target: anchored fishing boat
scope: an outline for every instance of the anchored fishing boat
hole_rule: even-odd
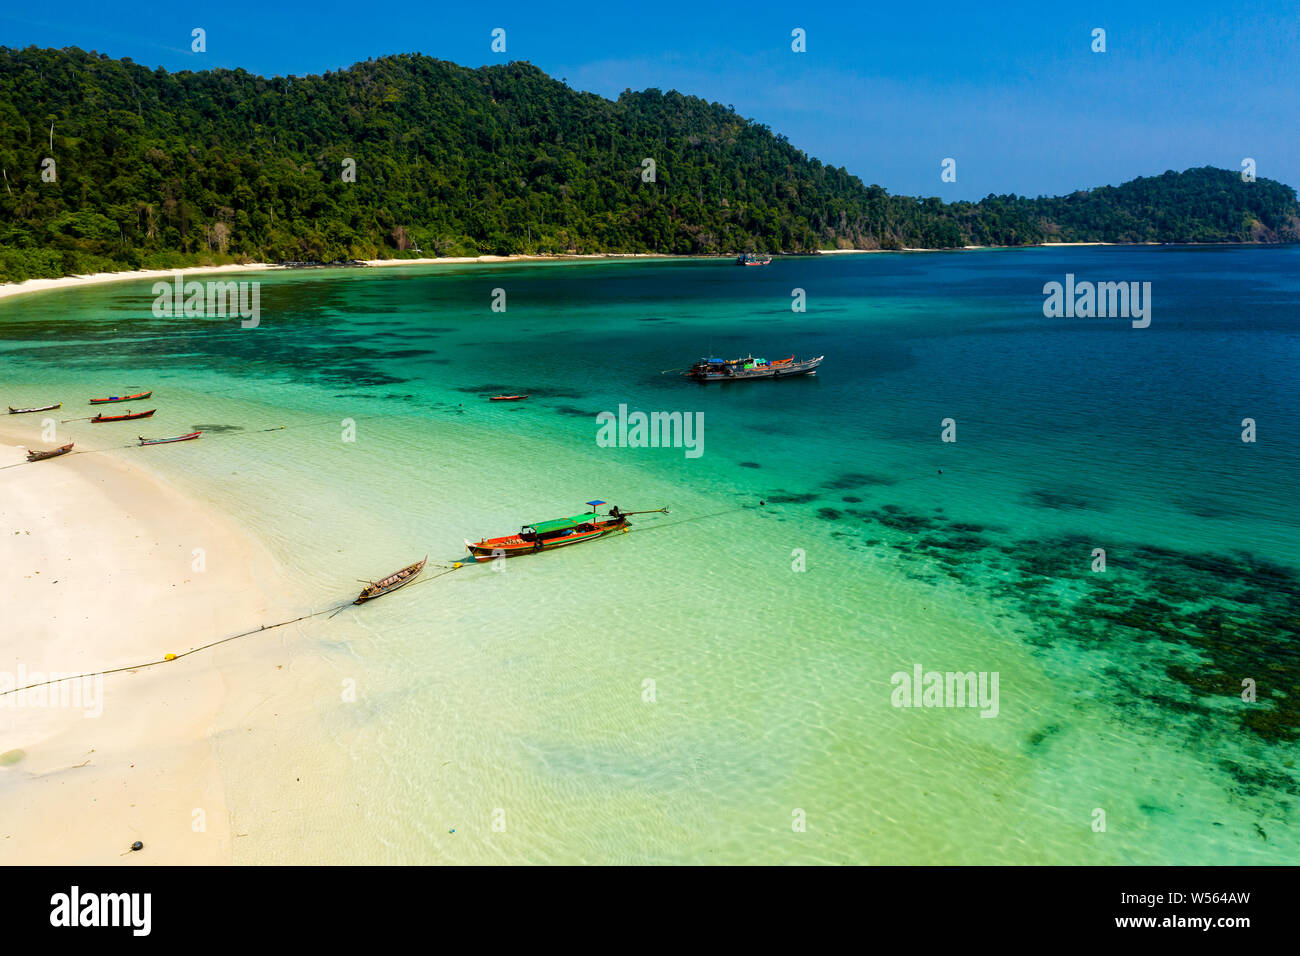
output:
[[[154,439],[147,439],[139,435],[140,446],[165,444],[185,441],[197,439],[202,435],[202,431],[196,431],[185,435],[168,438]]]
[[[411,582],[418,576],[425,566],[427,559],[427,555],[426,558],[402,569],[376,582],[369,582],[353,603],[358,605],[389,593]]]
[[[30,413],[53,410],[60,408],[63,403],[56,403],[47,406],[23,408],[16,409],[10,405],[8,409],[9,414],[19,414]]]
[[[104,398],[90,399],[88,404],[95,405],[113,403],[117,403],[132,400],[148,400],[152,395],[152,391],[145,392],[124,396],[112,396]]]
[[[586,503],[592,510],[578,515],[523,526],[517,534],[482,540],[476,543],[464,542],[471,555],[480,562],[502,557],[512,557],[535,553],[595,539],[627,528],[627,517],[635,514],[668,513],[666,508],[637,512],[620,512],[616,505],[605,517],[593,510],[606,503],[602,501],[592,501]]]
[[[27,461],[32,462],[54,458],[70,452],[74,448],[74,443],[69,443],[53,450],[43,451],[29,450],[27,454]]]
[[[761,255],[753,253],[745,253],[738,257],[737,264],[743,266],[765,266],[770,264],[772,260],[770,255]]]
[[[490,398],[489,400],[494,402],[503,401],[519,401],[529,398],[529,395],[498,395]]]
[[[704,358],[684,373],[699,382],[727,381],[789,377],[814,374],[825,356],[796,361],[794,356],[780,360],[770,361],[750,355],[745,358],[727,360],[716,358]]]
[[[132,420],[148,418],[154,415],[157,410],[151,410],[140,413],[132,413],[128,410],[127,414],[119,415],[107,416],[101,413],[89,420],[93,423],[99,423]]]

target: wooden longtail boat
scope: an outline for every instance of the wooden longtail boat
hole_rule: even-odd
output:
[[[27,461],[31,462],[49,459],[60,456],[69,452],[73,449],[75,443],[69,443],[53,450],[45,451],[28,450]]]
[[[111,396],[106,398],[94,399],[89,399],[89,404],[94,405],[122,402],[132,400],[146,400],[152,396],[152,390],[127,396]]]
[[[494,402],[501,401],[517,401],[527,399],[530,395],[499,395],[490,398],[489,400]]]
[[[107,416],[102,413],[90,419],[91,423],[99,423],[141,419],[150,417],[154,415],[157,410],[151,410],[140,413],[132,413],[128,410],[127,414],[119,415]]]
[[[406,567],[376,582],[371,582],[363,589],[358,597],[353,603],[358,605],[391,592],[411,582],[418,576],[425,566],[427,557],[423,560]]]
[[[794,356],[770,362],[764,359],[755,359],[752,355],[745,358],[730,360],[711,358],[702,359],[684,373],[698,382],[731,381],[791,377],[814,374],[825,356],[795,361]]]
[[[593,511],[565,518],[525,525],[517,534],[482,540],[476,543],[465,540],[465,545],[476,561],[488,561],[496,558],[526,555],[592,540],[626,528],[628,514],[667,513],[666,508],[640,512],[622,513],[614,506],[608,516],[602,516]],[[602,501],[587,502],[592,508],[606,503]]]
[[[8,408],[9,414],[18,414],[31,413],[59,409],[63,403],[56,403],[50,405],[38,407],[22,408],[16,409],[10,405]]]
[[[746,253],[737,258],[737,264],[743,266],[765,266],[771,264],[772,260],[770,256],[765,254],[761,255],[752,253]]]
[[[197,431],[184,435],[175,437],[158,439],[147,439],[139,435],[140,446],[152,445],[157,445],[191,440],[196,439],[201,436],[202,431]]]

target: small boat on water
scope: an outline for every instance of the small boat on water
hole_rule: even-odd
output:
[[[10,405],[8,408],[9,414],[19,414],[30,413],[53,410],[61,408],[62,403],[57,403],[39,407],[20,408],[16,409]]]
[[[770,255],[750,253],[745,253],[738,257],[737,264],[743,266],[765,266],[770,264],[772,260]]]
[[[145,392],[124,396],[112,396],[104,398],[94,399],[89,399],[89,404],[96,405],[122,402],[132,400],[147,400],[153,395],[152,391]]]
[[[649,511],[624,513],[614,506],[606,517],[596,513],[594,508],[604,505],[604,501],[586,502],[593,510],[577,515],[523,526],[517,534],[482,540],[476,543],[465,540],[465,545],[475,560],[481,562],[503,557],[512,557],[536,553],[596,539],[627,528],[629,514],[668,513],[666,508]]]
[[[490,398],[489,400],[494,402],[503,401],[519,401],[529,398],[529,395],[498,395]]]
[[[795,361],[794,355],[786,359],[770,361],[751,356],[729,360],[715,358],[704,358],[684,373],[699,382],[727,381],[789,377],[814,374],[825,356]]]
[[[353,603],[358,605],[389,593],[411,582],[421,573],[427,561],[427,555],[426,558],[402,569],[376,582],[371,582],[362,590],[357,598]]]
[[[69,443],[53,450],[43,451],[29,450],[27,454],[27,461],[31,462],[49,459],[63,455],[70,452],[74,448],[74,443]]]
[[[152,445],[156,445],[179,442],[197,439],[202,435],[202,431],[197,431],[180,436],[157,439],[147,439],[139,435],[139,441],[141,446]]]
[[[151,410],[139,413],[132,413],[128,410],[127,414],[107,416],[101,413],[90,419],[91,423],[99,423],[141,419],[150,417],[154,415],[157,410]]]

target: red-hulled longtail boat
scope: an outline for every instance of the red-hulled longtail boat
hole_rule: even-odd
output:
[[[158,439],[147,439],[139,435],[139,441],[141,446],[156,445],[186,441],[196,439],[201,436],[202,431],[197,431],[184,435],[175,437]]]
[[[529,395],[498,395],[490,398],[489,400],[494,402],[501,401],[519,401],[529,398]]]
[[[107,416],[102,413],[90,419],[91,423],[99,423],[141,419],[150,417],[154,415],[157,410],[151,410],[139,413],[132,413],[128,410],[127,414]]]
[[[63,403],[56,403],[50,405],[38,407],[20,408],[16,409],[10,405],[8,408],[9,414],[18,414],[31,413],[59,409]]]
[[[465,540],[465,545],[476,561],[487,561],[502,557],[510,557],[536,553],[595,539],[627,528],[629,514],[668,513],[667,508],[636,512],[620,512],[615,505],[606,517],[599,515],[594,509],[606,502],[592,501],[587,503],[593,510],[577,515],[523,526],[517,534],[482,540],[476,543]]]
[[[358,605],[391,592],[411,582],[418,576],[425,566],[427,561],[427,557],[376,582],[371,582],[363,589],[358,597],[353,603]]]
[[[54,458],[70,452],[74,448],[74,443],[69,443],[53,450],[45,451],[28,450],[27,461],[32,462]]]
[[[152,391],[145,392],[124,396],[111,396],[106,398],[90,399],[88,404],[95,405],[123,402],[133,400],[146,400],[152,396]]]

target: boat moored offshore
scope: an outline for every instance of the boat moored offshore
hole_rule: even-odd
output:
[[[476,543],[465,540],[465,545],[475,560],[481,562],[503,557],[512,557],[535,553],[595,539],[627,528],[629,514],[667,513],[667,508],[636,512],[620,512],[617,506],[612,507],[607,517],[599,514],[594,509],[606,502],[597,500],[586,503],[592,510],[582,514],[523,526],[517,534],[482,540]]]
[[[793,355],[786,359],[770,361],[750,355],[745,358],[727,360],[716,358],[704,358],[684,373],[699,382],[728,381],[790,377],[815,374],[817,368],[823,360],[824,355],[796,361]]]

